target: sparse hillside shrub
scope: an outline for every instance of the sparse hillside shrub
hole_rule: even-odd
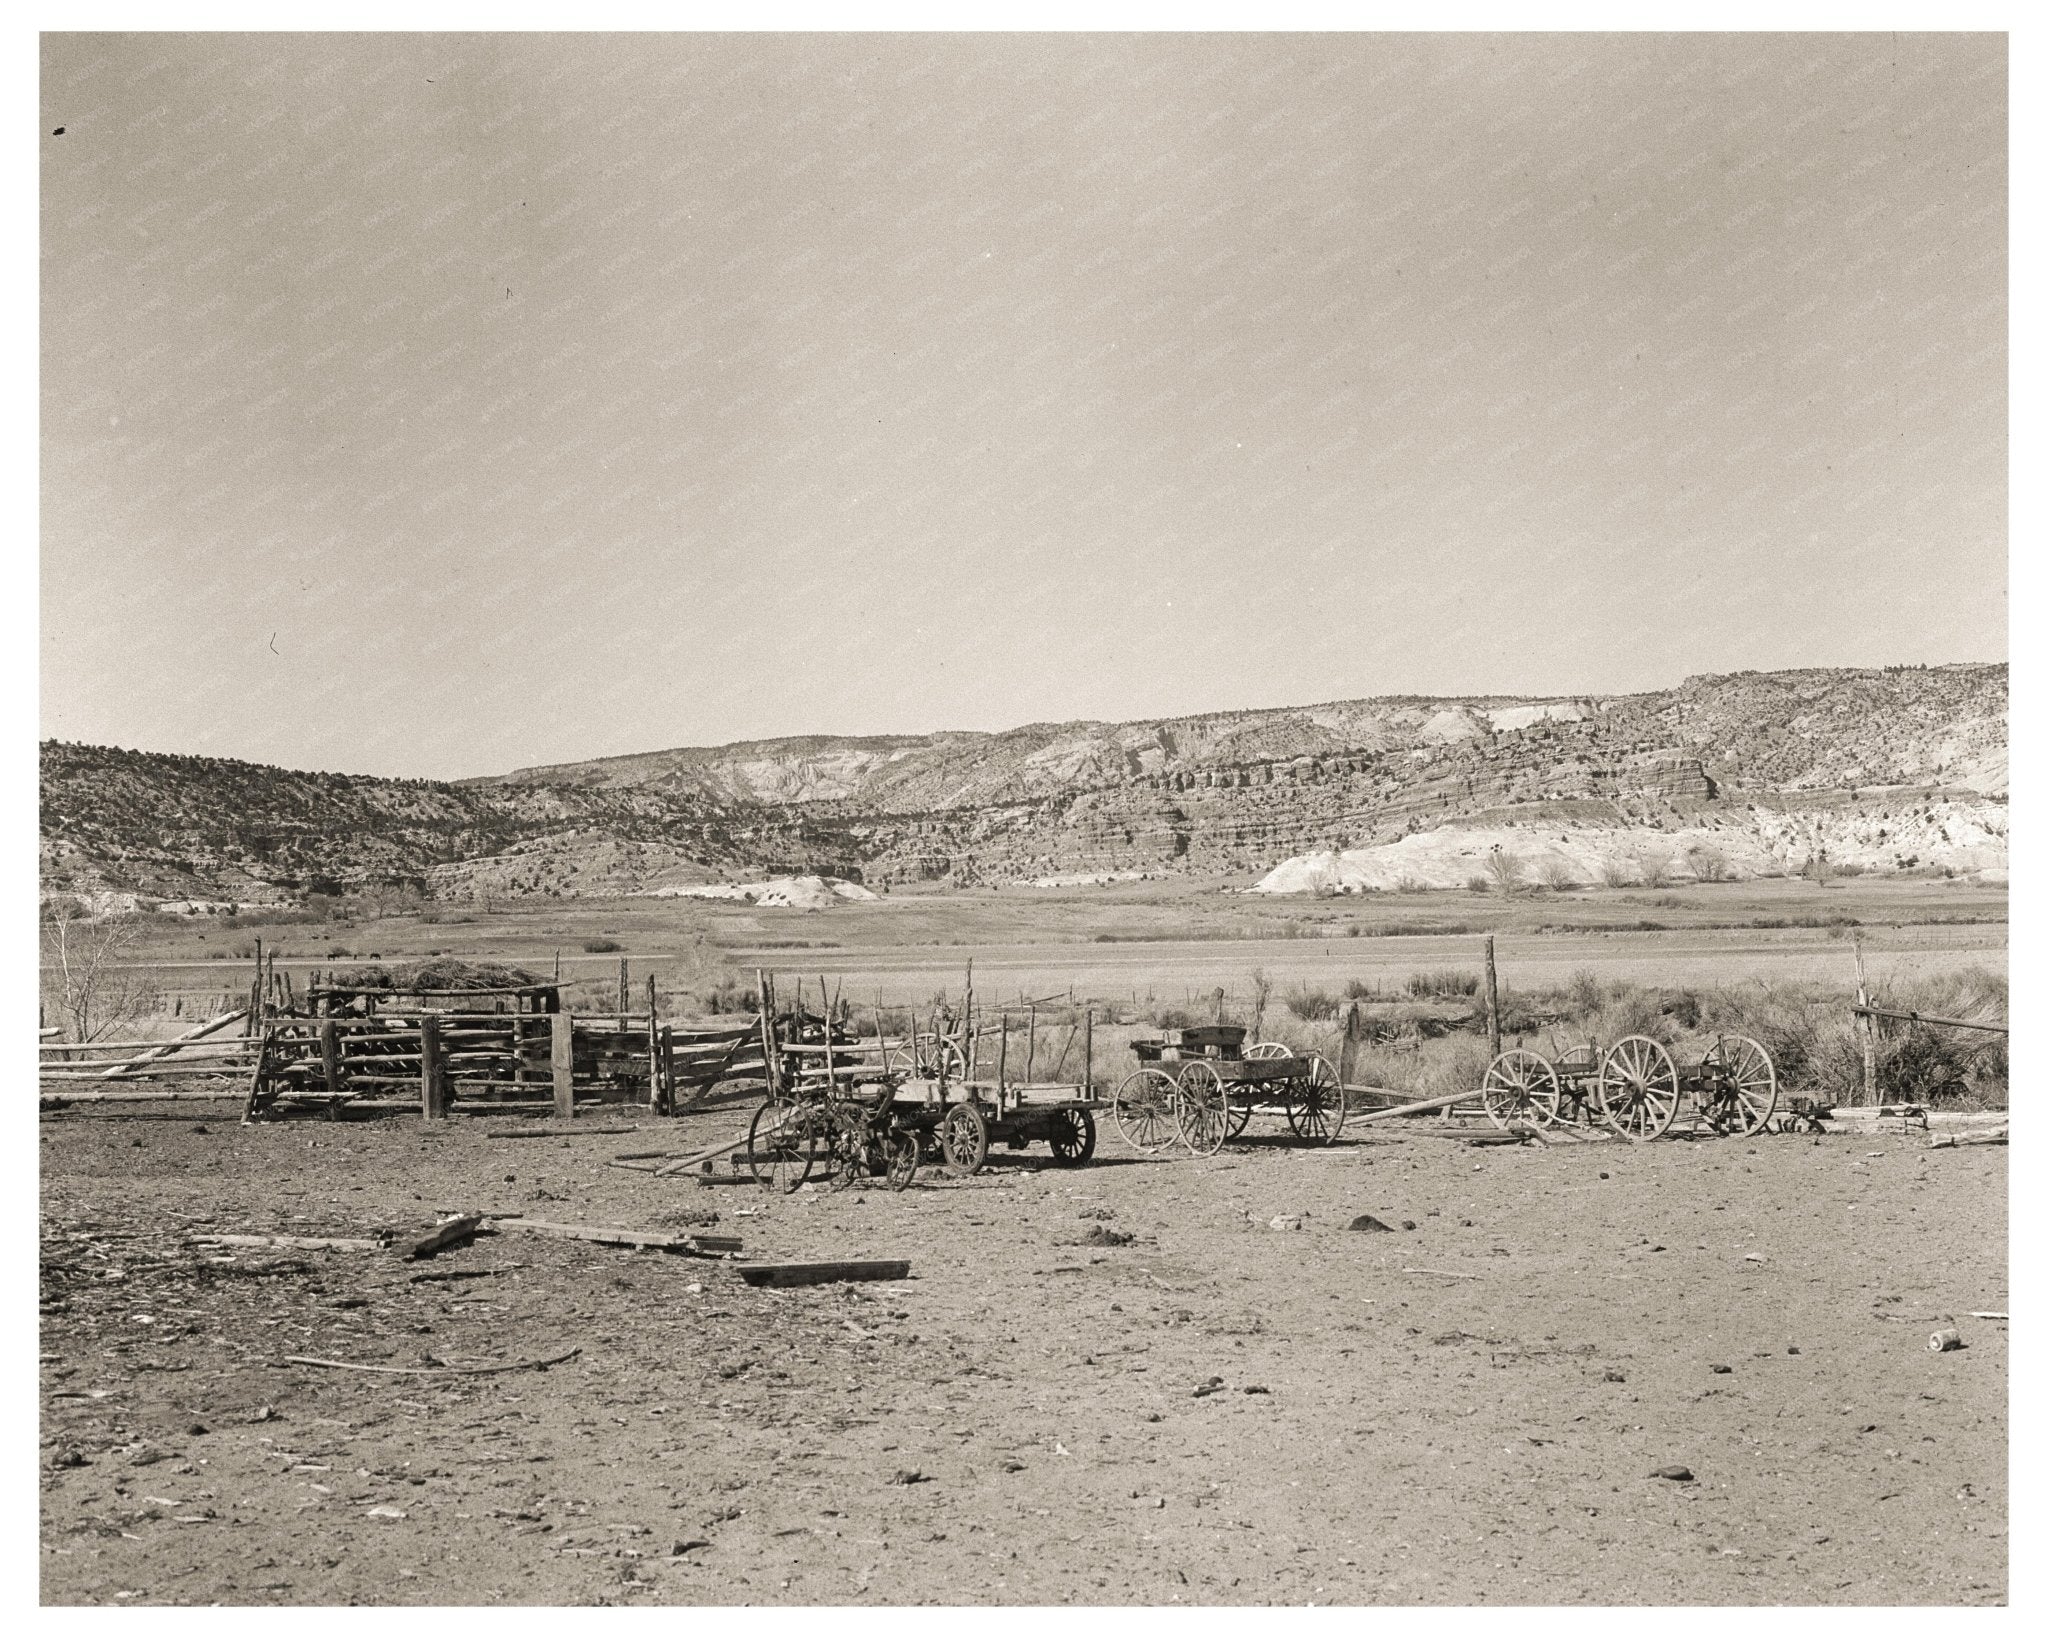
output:
[[[1285,1006],[1294,1017],[1305,1022],[1326,1022],[1335,1018],[1339,1008],[1339,998],[1324,991],[1305,987],[1296,987],[1288,992],[1285,998]]]
[[[599,937],[584,940],[582,947],[586,953],[603,954],[620,952],[623,948],[622,944],[612,939]]]
[[[1569,863],[1560,856],[1552,855],[1542,860],[1537,867],[1536,876],[1541,885],[1555,892],[1567,891],[1578,886],[1579,882]]]
[[[1670,852],[1661,848],[1645,846],[1637,850],[1635,863],[1637,878],[1643,886],[1650,888],[1660,888],[1668,885],[1671,879],[1672,859]]]
[[[1636,872],[1627,861],[1619,858],[1612,858],[1602,861],[1598,867],[1598,875],[1603,885],[1612,888],[1617,888],[1635,885],[1639,879]]]
[[[1375,1000],[1380,998],[1383,993],[1376,982],[1353,977],[1347,981],[1344,988],[1344,998],[1351,1000]]]
[[[1417,998],[1444,998],[1467,997],[1477,994],[1482,983],[1479,974],[1452,969],[1429,969],[1416,971],[1408,977],[1407,986],[1410,995]]]
[[[1483,873],[1473,875],[1468,877],[1465,884],[1467,890],[1481,895],[1491,891],[1492,883],[1490,876]]]

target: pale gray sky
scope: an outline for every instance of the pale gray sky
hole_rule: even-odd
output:
[[[2005,657],[2005,43],[2000,36],[1749,36],[48,36],[44,37],[42,731],[56,737],[363,772],[445,776],[732,738],[1123,718],[1390,693],[1611,691],[1663,686],[1696,671]]]

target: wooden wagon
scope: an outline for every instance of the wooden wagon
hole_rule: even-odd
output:
[[[1335,1067],[1319,1053],[1299,1054],[1275,1042],[1244,1047],[1245,1028],[1218,1024],[1167,1031],[1161,1038],[1131,1043],[1140,1065],[1117,1086],[1112,1112],[1124,1140],[1143,1152],[1158,1152],[1178,1143],[1195,1154],[1214,1154],[1226,1139],[1240,1135],[1256,1112],[1281,1112],[1295,1135],[1317,1146],[1333,1142],[1343,1129],[1347,1102]]]
[[[1600,1121],[1631,1141],[1648,1142],[1669,1131],[1683,1102],[1691,1104],[1693,1129],[1748,1136],[1767,1128],[1778,1102],[1775,1067],[1764,1045],[1744,1035],[1717,1035],[1697,1061],[1681,1066],[1668,1047],[1652,1037],[1631,1034],[1603,1051],[1591,1041],[1551,1057],[1527,1047],[1510,1048],[1492,1061],[1480,1089],[1487,1117],[1503,1130],[1518,1122],[1542,1126]]]

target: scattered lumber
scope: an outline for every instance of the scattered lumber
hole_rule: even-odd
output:
[[[426,1366],[417,1367],[365,1364],[306,1356],[286,1356],[286,1363],[369,1373],[432,1376],[456,1375],[479,1376],[529,1369],[543,1369],[574,1357],[582,1351],[579,1345],[551,1357],[483,1367]]]
[[[387,1247],[394,1256],[409,1260],[429,1256],[452,1245],[466,1242],[476,1235],[484,1221],[480,1214],[470,1213],[446,1218],[423,1230],[412,1230],[395,1235]]]
[[[642,1130],[639,1126],[610,1126],[565,1125],[526,1129],[491,1131],[485,1135],[492,1139],[529,1139],[571,1137],[632,1135]]]
[[[748,1142],[748,1136],[743,1134],[728,1141],[697,1152],[664,1165],[654,1175],[662,1177],[669,1177],[693,1170],[703,1163],[745,1148]]]
[[[2006,1125],[1991,1129],[1962,1131],[1947,1135],[1933,1136],[1927,1146],[1935,1149],[1977,1146],[2009,1146],[2009,1129]]]
[[[655,1249],[703,1255],[720,1255],[741,1250],[741,1237],[696,1233],[673,1234],[664,1231],[584,1226],[520,1217],[498,1217],[491,1222],[490,1231],[524,1233],[641,1249]]]
[[[1481,1094],[1475,1091],[1463,1091],[1432,1098],[1351,1114],[1347,1118],[1347,1125],[1364,1124],[1397,1116],[1424,1113],[1448,1108],[1456,1104],[1479,1098]]]
[[[910,1263],[906,1260],[874,1260],[803,1263],[737,1265],[742,1278],[751,1286],[788,1287],[849,1281],[883,1281],[909,1278]]]
[[[375,1238],[325,1237],[220,1233],[205,1233],[192,1236],[194,1243],[203,1246],[273,1249],[375,1251],[383,1248],[386,1242]]]

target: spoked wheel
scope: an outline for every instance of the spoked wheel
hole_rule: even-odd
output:
[[[1173,1079],[1160,1069],[1146,1067],[1132,1072],[1118,1086],[1112,1100],[1112,1114],[1119,1133],[1130,1146],[1144,1153],[1157,1153],[1172,1144],[1178,1135],[1177,1113],[1178,1089]]]
[[[1561,1089],[1557,1073],[1548,1060],[1534,1051],[1518,1048],[1502,1052],[1489,1067],[1481,1084],[1485,1111],[1490,1121],[1504,1131],[1517,1120],[1545,1127],[1558,1123]]]
[[[1704,1099],[1708,1121],[1716,1130],[1750,1136],[1766,1127],[1776,1109],[1777,1093],[1774,1066],[1767,1050],[1753,1038],[1723,1035],[1702,1059],[1701,1070],[1706,1087]]]
[[[1246,1128],[1253,1112],[1251,1096],[1247,1091],[1239,1090],[1228,1094],[1228,1123],[1227,1138],[1235,1140]]]
[[[1227,1137],[1230,1118],[1227,1094],[1220,1074],[1213,1065],[1198,1058],[1183,1065],[1178,1080],[1179,1101],[1178,1126],[1180,1140],[1193,1154],[1212,1155],[1218,1151]]]
[[[1346,1113],[1345,1097],[1335,1068],[1321,1054],[1311,1054],[1306,1061],[1303,1074],[1290,1085],[1286,1111],[1290,1128],[1300,1137],[1311,1144],[1326,1145],[1336,1140],[1344,1125]]]
[[[1047,1141],[1055,1163],[1064,1166],[1080,1165],[1092,1157],[1096,1143],[1096,1129],[1092,1113],[1084,1108],[1070,1106],[1054,1110],[1050,1118],[1050,1132]]]
[[[1613,1129],[1632,1142],[1648,1142],[1666,1133],[1675,1117],[1679,1099],[1678,1073],[1669,1052],[1655,1039],[1639,1035],[1626,1037],[1610,1048],[1602,1063],[1597,1094],[1602,1116]]]
[[[770,1099],[757,1108],[749,1127],[746,1152],[750,1171],[760,1185],[776,1193],[793,1192],[808,1176],[816,1155],[817,1137],[808,1109]]]
[[[938,1130],[940,1151],[948,1167],[960,1175],[972,1175],[980,1170],[987,1157],[989,1139],[986,1120],[974,1104],[964,1102],[950,1107]]]
[[[1243,1055],[1246,1059],[1263,1060],[1285,1058],[1291,1055],[1291,1049],[1282,1043],[1276,1042],[1259,1042],[1244,1048]]]
[[[915,1177],[920,1161],[920,1145],[915,1133],[898,1127],[887,1132],[881,1140],[886,1158],[885,1180],[892,1190],[900,1192],[908,1188]]]

